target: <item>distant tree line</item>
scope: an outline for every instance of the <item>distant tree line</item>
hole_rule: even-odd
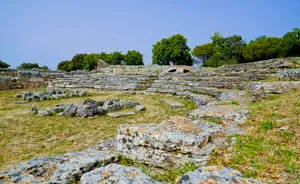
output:
[[[44,70],[48,70],[50,69],[46,66],[44,66],[40,67],[37,63],[22,63],[21,65],[16,68],[21,70],[24,69],[24,70],[27,69],[39,69]],[[0,68],[6,68],[10,67],[10,65],[2,61],[1,60],[0,58]]]
[[[282,38],[275,37],[261,36],[251,41],[247,44],[240,35],[235,35],[227,37],[224,37],[218,33],[215,33],[211,38],[212,42],[205,44],[197,46],[193,49],[192,54],[195,58],[194,63],[203,63],[203,66],[212,67],[217,67],[228,64],[244,63],[257,61],[275,58],[279,58],[292,57],[300,56],[300,29],[296,28],[291,32],[287,32]]]
[[[87,54],[75,54],[71,60],[66,60],[59,63],[57,67],[58,70],[68,71],[81,70],[86,70],[90,71],[96,68],[97,64],[100,59],[111,65],[144,65],[143,60],[143,55],[138,51],[134,50],[130,50],[125,54],[120,53],[122,52],[116,51],[112,53],[104,53],[106,52]]]
[[[4,62],[0,59],[0,68],[6,68],[10,67],[10,65]]]

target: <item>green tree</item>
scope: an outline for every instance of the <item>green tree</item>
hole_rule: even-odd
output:
[[[97,64],[97,62],[101,57],[101,55],[100,54],[96,54],[92,53],[93,54],[87,54],[84,56],[83,67],[84,70],[88,70],[90,71],[96,68]]]
[[[110,63],[110,64],[115,65],[121,65],[124,61],[124,57],[125,57],[121,52],[117,51],[114,52],[110,54],[110,60],[111,58]]]
[[[77,54],[74,56],[73,57],[71,61],[71,70],[81,70],[83,69],[84,61],[84,57],[88,54]]]
[[[168,38],[164,38],[160,41],[153,45],[152,54],[152,64],[167,65],[173,64],[178,65],[192,65],[193,63],[190,52],[190,48],[187,45],[187,40],[183,35],[179,34],[176,34]]]
[[[280,45],[281,49],[280,56],[283,57],[291,57],[300,56],[300,29],[298,28],[296,28],[291,32],[286,33],[283,37]]]
[[[21,69],[32,69],[39,68],[39,65],[36,63],[23,63],[18,67],[16,68]]]
[[[67,60],[60,62],[57,67],[57,70],[67,71],[68,72],[72,71],[71,66],[71,61]]]
[[[4,62],[0,59],[0,68],[6,68],[10,67],[10,65]]]
[[[39,69],[45,70],[49,70],[49,68],[48,67],[44,65],[45,66],[43,66]]]
[[[208,59],[213,55],[214,51],[212,43],[208,43],[206,44],[205,44],[198,46],[195,47],[192,52],[192,55],[198,59],[198,62],[202,62],[203,63],[207,62]]]
[[[236,35],[225,37],[225,38],[219,34],[221,33],[216,33],[211,37],[212,41],[213,49],[214,53],[204,65],[205,66],[213,67],[217,67],[228,64],[233,64],[245,62],[245,60],[243,56],[243,49],[246,44],[244,40],[243,41],[242,36]]]
[[[243,51],[243,55],[244,57],[248,62],[257,61],[274,58],[277,58],[279,54],[281,49],[280,46],[281,39],[277,37],[272,37],[260,36],[262,37],[258,37],[256,40],[252,41],[246,46],[245,47]]]
[[[143,60],[143,56],[139,51],[133,50],[129,50],[125,56],[124,61],[125,64],[128,65],[144,65]]]

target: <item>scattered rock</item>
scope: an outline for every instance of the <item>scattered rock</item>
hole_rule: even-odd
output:
[[[72,117],[76,115],[76,112],[78,107],[77,106],[73,104],[68,104],[70,105],[66,105],[65,109],[63,111],[63,116],[70,117]]]
[[[42,116],[40,117],[49,116],[52,115],[46,110],[38,110],[38,112],[37,116]]]
[[[107,115],[114,118],[117,118],[122,116],[135,115],[135,112],[128,111],[125,111],[121,112],[116,112],[108,113]]]
[[[80,180],[82,184],[93,184],[110,183],[135,184],[159,184],[160,182],[155,181],[142,172],[138,169],[133,167],[127,167],[122,165],[114,164],[109,164],[109,165],[94,170],[87,173],[83,174]]]
[[[29,111],[31,114],[36,114],[37,112],[37,108],[34,106],[30,106]]]
[[[176,108],[185,107],[185,105],[179,102],[165,99],[164,99],[160,100],[160,101],[165,103],[171,106],[171,108]]]
[[[89,105],[79,105],[77,110],[78,116],[83,117],[90,117],[96,115],[98,113],[97,106]]]
[[[120,103],[122,107],[128,108],[132,108],[140,104],[138,103],[140,102],[126,101],[121,101]]]
[[[136,107],[135,105],[135,109],[138,111],[145,111],[145,107],[141,105],[137,105]]]
[[[17,94],[16,93],[15,98],[21,98],[22,96],[22,94]]]
[[[210,184],[216,184],[220,183],[224,184],[235,183],[239,183],[260,184],[264,184],[258,180],[254,180],[246,178],[238,171],[228,168],[221,166],[207,166],[205,167],[201,167],[194,171],[183,175],[178,183],[179,184],[198,184],[202,183],[205,184],[205,183]]]

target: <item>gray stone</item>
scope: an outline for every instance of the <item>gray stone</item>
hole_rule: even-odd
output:
[[[225,138],[212,137],[215,134],[219,134],[224,131],[221,125],[211,124],[191,120],[183,117],[172,117],[171,119],[160,124],[127,125],[121,125],[118,130],[117,141],[117,147],[119,152],[123,155],[134,160],[136,159],[144,163],[159,167],[168,167],[171,165],[180,165],[189,162],[204,164],[209,160],[210,154],[215,147],[223,142]]]
[[[117,118],[122,116],[135,115],[135,112],[128,111],[125,111],[121,112],[116,112],[108,113],[107,115],[114,118]]]
[[[37,112],[37,108],[34,106],[30,106],[29,111],[31,114],[36,114]]]
[[[97,115],[98,111],[97,106],[85,105],[79,105],[77,111],[78,116],[83,117],[91,117],[95,115]]]
[[[113,142],[109,140],[99,144],[104,146],[109,145],[111,147],[103,149],[100,146],[96,147],[92,147],[85,150],[78,151],[52,157],[45,157],[35,158],[29,161],[22,162],[17,165],[9,170],[0,172],[0,180],[4,178],[6,180],[0,183],[29,183],[38,184],[45,183],[52,184],[56,183],[62,184],[73,183],[76,181],[78,181],[83,174],[92,170],[96,167],[101,167],[116,161]]]
[[[222,184],[229,184],[233,183],[242,184],[246,183],[253,184],[261,184],[263,183],[259,181],[246,178],[238,171],[228,168],[221,166],[207,166],[205,167],[201,167],[194,171],[183,175],[178,183],[179,184],[196,184],[205,183],[209,184],[209,183],[213,184],[217,183]]]
[[[46,110],[38,110],[38,112],[37,116],[42,116],[40,117],[49,116],[52,114],[50,113]]]
[[[102,107],[97,107],[97,114],[100,115],[104,115],[108,112]]]
[[[140,104],[138,103],[140,102],[126,101],[120,101],[121,106],[127,108],[132,108]]]
[[[171,108],[178,108],[185,107],[185,105],[179,102],[165,99],[162,99],[161,102],[163,102],[171,106]]]
[[[106,166],[99,168],[96,169],[87,173],[83,174],[80,180],[82,184],[100,184],[104,183],[111,184],[115,183],[126,184],[159,184],[160,182],[155,181],[142,172],[138,169],[133,167],[127,167],[122,165],[114,164],[110,164]]]
[[[76,112],[78,107],[76,105],[72,104],[67,104],[69,105],[66,105],[65,109],[63,111],[63,116],[70,117],[72,117],[76,115]]]
[[[107,111],[116,111],[122,109],[122,106],[118,103],[120,102],[112,102],[114,103],[110,105],[106,105],[104,104],[103,108]]]
[[[145,111],[145,107],[141,105],[137,105],[136,107],[135,105],[135,109],[138,111]]]

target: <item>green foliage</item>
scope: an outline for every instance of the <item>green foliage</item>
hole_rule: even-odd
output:
[[[129,50],[125,56],[124,63],[127,65],[144,65],[143,60],[143,55],[138,51],[134,50],[130,50],[130,52]]]
[[[294,28],[292,32],[289,32],[284,35],[280,44],[281,51],[280,54],[281,57],[291,57],[300,56],[300,29],[298,28]]]
[[[198,58],[198,62],[202,62],[203,63],[207,62],[208,59],[214,54],[214,50],[213,45],[212,43],[208,43],[206,44],[202,44],[204,45],[197,46],[193,49],[192,54],[194,56],[197,58]]]
[[[213,51],[214,53],[208,60],[204,65],[204,66],[211,67],[217,67],[228,64],[233,64],[245,62],[244,58],[242,54],[243,49],[246,44],[242,37],[238,35],[228,36],[230,37],[224,37],[219,34],[221,33],[216,33],[211,37],[212,41]]]
[[[266,131],[274,128],[275,126],[273,122],[269,120],[263,120],[261,123],[260,130],[262,131]]]
[[[1,60],[0,58],[0,68],[8,68],[10,65],[2,61]]]
[[[45,65],[41,67],[40,68],[40,69],[45,70],[49,70],[49,68]]]
[[[88,54],[77,54],[74,56],[73,57],[71,61],[71,65],[70,63],[71,70],[82,70],[84,65],[84,57]]]
[[[32,69],[39,68],[39,65],[36,63],[23,63],[18,67],[16,68],[21,69]]]
[[[60,62],[57,67],[57,70],[67,71],[68,72],[72,71],[71,66],[71,61],[67,60]]]
[[[102,60],[101,56],[103,56],[103,54],[101,55],[102,54],[97,54],[91,53],[93,54],[87,54],[84,56],[83,63],[83,69],[86,70],[90,70],[88,71],[95,69],[96,65],[97,65],[97,61],[101,58]]]
[[[173,64],[178,65],[192,65],[193,63],[190,52],[190,48],[187,45],[187,40],[183,35],[179,34],[176,34],[168,38],[164,38],[160,41],[153,45],[152,54],[153,52],[152,59],[152,64],[167,65]]]
[[[280,43],[281,39],[276,37],[270,37],[262,36],[253,41],[252,41],[247,45],[243,51],[243,55],[248,62],[257,61],[274,58],[277,58],[280,52]]]
[[[110,61],[108,61],[109,64],[114,65],[121,65],[123,62],[125,57],[124,56],[121,52],[117,51],[116,51],[110,54]],[[137,50],[136,52],[138,52],[140,54]]]

